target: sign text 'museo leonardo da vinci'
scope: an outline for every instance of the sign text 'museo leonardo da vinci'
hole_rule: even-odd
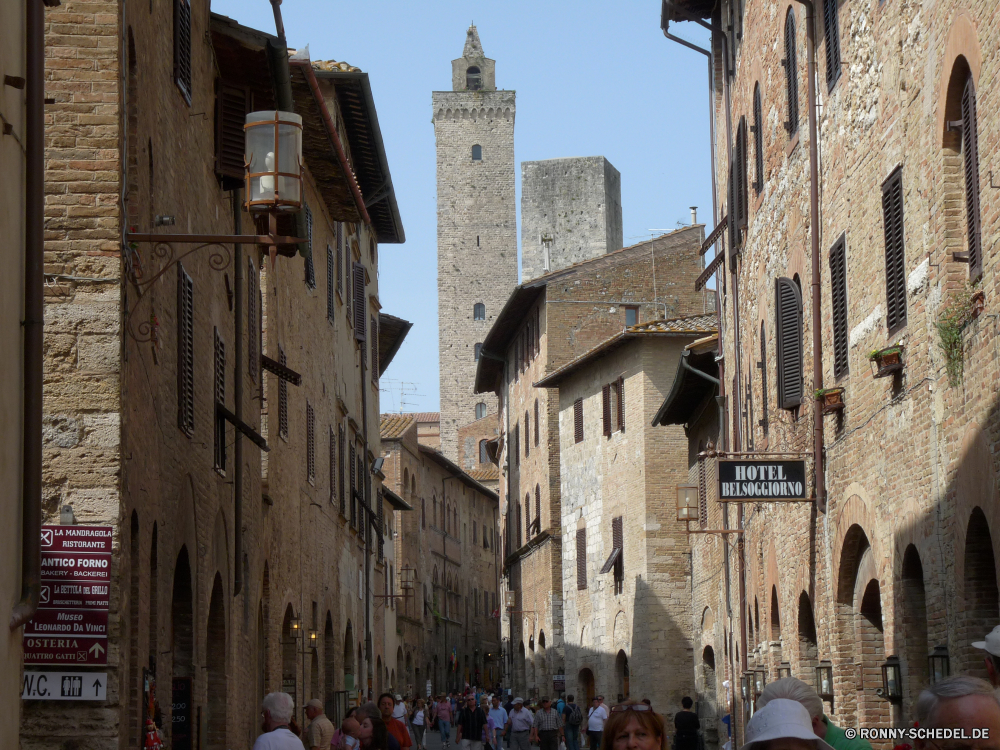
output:
[[[719,500],[779,500],[806,499],[805,460],[761,461],[719,459],[718,464],[719,488]]]

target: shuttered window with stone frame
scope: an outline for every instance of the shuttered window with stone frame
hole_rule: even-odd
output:
[[[357,484],[358,478],[356,468],[356,449],[353,442],[350,447],[350,451],[349,458],[350,464],[349,468],[350,472],[350,521],[351,525],[357,527],[358,521],[357,494]]]
[[[524,452],[525,458],[529,458],[530,452],[530,414],[527,409],[525,412],[525,450]]]
[[[193,365],[194,361],[193,332],[193,280],[186,272],[182,264],[178,263],[178,292],[177,315],[178,325],[177,348],[178,402],[178,426],[188,437],[192,437],[194,432],[194,384]]]
[[[259,297],[257,286],[258,281],[257,272],[253,259],[248,259],[247,278],[247,299],[248,303],[247,318],[248,334],[247,338],[248,346],[248,369],[252,382],[257,383],[260,367],[260,361],[259,357],[261,338],[261,321],[259,307],[262,302]]]
[[[379,369],[380,365],[379,360],[378,333],[378,323],[375,316],[371,316],[370,325],[370,336],[371,368],[371,381],[376,384],[379,382]]]
[[[613,569],[614,586],[615,594],[621,594],[623,591],[624,577],[624,565],[623,560],[624,556],[623,539],[623,520],[622,516],[617,516],[612,519],[612,547],[619,550],[614,562]]]
[[[611,388],[611,384],[604,384],[602,387],[602,416],[603,436],[610,437],[613,431],[612,420],[612,407],[611,403],[612,399]]]
[[[760,326],[759,342],[760,350],[760,359],[757,365],[761,372],[762,414],[760,421],[758,423],[762,429],[765,437],[769,434],[769,413],[768,401],[769,397],[768,384],[767,355],[767,350],[766,329],[763,320]]]
[[[286,441],[288,440],[288,388],[287,381],[283,378],[278,377],[278,412],[279,436]],[[287,357],[282,347],[279,346],[279,362],[282,367],[287,367]]]
[[[365,266],[358,261],[353,267],[353,311],[355,330],[355,339],[359,341],[364,342],[366,337],[366,332],[365,275]],[[362,351],[364,351],[364,344],[362,343]]]
[[[834,377],[838,379],[849,373],[849,365],[848,314],[846,274],[846,234],[842,234],[832,247],[829,260],[831,280],[831,296],[834,360]]]
[[[907,321],[906,281],[905,266],[902,167],[898,167],[882,185],[882,202],[884,229],[886,296],[887,306],[887,328],[890,335],[904,327]]]
[[[520,447],[519,434],[520,436],[519,424],[516,424],[514,428],[513,437],[513,450],[515,461],[515,466],[520,467]]]
[[[579,443],[583,441],[584,437],[583,412],[583,399],[577,399],[574,403],[574,437],[575,443]]]
[[[326,250],[326,280],[327,284],[326,305],[327,318],[330,323],[334,323],[335,307],[335,285],[337,281],[336,276],[336,262],[333,248],[327,243]]]
[[[978,158],[977,98],[974,79],[970,71],[967,77],[961,100],[962,148],[965,187],[969,272],[971,281],[981,278],[983,263],[980,200],[980,184]]]
[[[344,271],[346,278],[346,284],[345,303],[347,321],[349,325],[353,325],[353,315],[354,299],[352,291],[353,267],[353,252],[350,243],[350,239],[345,237],[344,265]]]
[[[841,59],[838,5],[838,0],[822,0],[823,6],[826,77],[828,89],[832,88],[841,75]]]
[[[617,382],[616,392],[617,398],[617,427],[618,431],[624,432],[625,428],[625,398],[624,379],[621,375]]]
[[[190,107],[192,92],[192,16],[190,0],[174,0],[174,45],[173,76],[187,103]]]
[[[345,243],[343,223],[337,221],[336,226],[336,290],[338,294],[343,295],[344,273],[344,247]]]
[[[535,519],[536,533],[541,533],[541,508],[540,485],[536,483],[535,492]]]
[[[781,63],[785,70],[786,88],[787,116],[784,126],[790,137],[798,131],[799,110],[798,101],[798,82],[795,21],[793,8],[789,8],[786,15],[784,31],[784,52],[785,56]]]
[[[539,403],[537,397],[534,402],[534,446],[539,446],[540,435],[539,414]]]
[[[377,543],[377,559],[381,562],[384,558],[384,542],[385,530],[383,500],[383,491],[380,487],[377,492],[376,500],[377,532]]]
[[[753,135],[754,151],[754,175],[753,188],[756,195],[760,195],[763,189],[764,181],[764,157],[763,134],[764,128],[762,112],[762,104],[759,82],[754,85],[753,102],[753,124],[750,128]]]
[[[332,505],[336,500],[336,481],[338,472],[337,469],[337,446],[336,433],[331,425],[328,432],[329,446],[328,456],[329,482],[329,500]]]
[[[251,111],[251,95],[249,89],[230,85],[216,79],[215,125],[215,172],[222,185],[223,190],[232,190],[243,186],[245,173],[245,135],[244,126],[246,114]]]
[[[699,503],[699,524],[700,528],[707,528],[708,516],[708,500],[706,462],[705,457],[699,456],[698,463],[698,481]]]
[[[344,464],[346,455],[345,444],[345,431],[342,425],[339,425],[337,432],[337,492],[339,504],[339,511],[341,515],[346,517],[347,506],[346,503],[345,480],[345,469]]]
[[[519,549],[522,545],[522,509],[519,502],[514,502],[515,514],[515,530],[516,540],[515,549]]]
[[[581,528],[576,530],[576,558],[577,590],[583,590],[587,589],[587,569],[586,528]]]
[[[747,168],[748,155],[747,140],[747,126],[745,117],[741,117],[737,129],[735,149],[735,169],[734,173],[736,182],[735,206],[736,210],[736,222],[739,229],[746,229],[748,225],[748,191]]]
[[[306,230],[307,248],[307,253],[304,264],[305,268],[305,283],[309,289],[316,289],[316,284],[315,267],[313,255],[313,227],[314,221],[312,211],[307,203],[304,208]]]
[[[306,457],[307,481],[311,484],[315,485],[315,414],[312,406],[307,400],[306,407]]]
[[[793,279],[782,277],[776,280],[776,327],[777,353],[778,395],[778,407],[785,409],[794,409],[801,405],[803,394],[803,381],[802,302],[800,289]]]
[[[214,468],[224,474],[226,470],[226,419],[216,410],[216,404],[225,405],[225,345],[220,335],[218,328],[214,326],[213,330],[214,348],[214,386],[213,390],[214,456]]]

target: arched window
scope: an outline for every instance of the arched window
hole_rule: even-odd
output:
[[[476,343],[474,346],[474,360],[477,361],[481,358],[480,357],[482,347],[482,343]]]
[[[474,320],[486,320],[486,311],[485,304],[480,302],[474,305]]]
[[[487,413],[486,404],[482,402],[476,404],[475,409],[475,415],[476,419],[481,419],[485,417]]]
[[[482,87],[482,76],[479,68],[475,66],[470,66],[467,70],[466,76],[467,90],[480,90]]]
[[[784,35],[785,58],[782,62],[785,69],[787,102],[787,119],[785,123],[786,130],[790,136],[795,134],[798,129],[799,110],[798,103],[798,85],[796,51],[796,36],[794,12],[790,7],[786,16]]]
[[[471,157],[473,161],[482,161],[482,146],[478,144],[472,145],[471,153]]]
[[[484,439],[479,441],[479,463],[487,463],[489,459],[487,451],[487,440]]]

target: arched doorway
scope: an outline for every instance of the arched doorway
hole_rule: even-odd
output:
[[[552,686],[547,663],[546,642],[544,631],[540,631],[539,636],[537,654],[536,658],[538,663],[538,682],[542,693],[549,694],[552,690]]]
[[[863,726],[888,726],[891,719],[890,704],[875,693],[882,685],[881,666],[885,660],[884,631],[879,580],[872,578],[865,583],[859,579],[857,590],[860,597],[856,599],[857,613],[856,632],[861,660],[861,670],[858,715]],[[871,555],[870,550],[866,554]]]
[[[323,639],[324,663],[324,702],[325,712],[329,718],[336,716],[335,710],[334,695],[336,688],[335,655],[337,648],[335,639],[331,612],[327,611]]]
[[[355,690],[355,681],[356,669],[354,659],[354,650],[353,627],[349,620],[346,627],[343,651],[344,689],[349,692]]]
[[[515,689],[522,694],[526,692],[527,682],[526,657],[525,645],[522,639],[519,645],[519,649],[515,666]]]
[[[616,664],[615,669],[617,681],[618,703],[629,699],[629,669],[628,658],[624,650],[620,650],[616,657]]]
[[[294,611],[290,602],[286,607],[282,622],[281,637],[282,672],[282,691],[292,696],[297,710],[302,704],[297,694],[297,673],[296,640],[291,628],[291,622],[294,617]]]
[[[905,549],[902,566],[902,630],[904,642],[904,715],[911,715],[911,708],[916,700],[922,687],[928,683],[928,653],[926,598],[922,565],[920,557],[915,546],[911,544]]]
[[[175,566],[171,610],[171,648],[173,657],[172,668],[172,712],[170,724],[171,730],[171,747],[177,750],[191,750],[193,746],[193,714],[192,707],[194,670],[193,665],[193,600],[191,571],[186,547],[181,547]]]
[[[714,650],[711,645],[706,645],[703,650],[701,667],[703,688],[703,700],[699,701],[699,708],[704,704],[704,710],[699,710],[699,714],[709,720],[708,729],[714,728],[714,721],[718,710],[716,692],[716,667]]]
[[[527,691],[531,696],[535,696],[537,692],[536,653],[535,648],[534,636],[529,636],[527,660]]]
[[[986,677],[982,651],[971,647],[971,642],[982,639],[984,635],[990,632],[1000,618],[1000,601],[996,579],[996,569],[991,535],[987,519],[980,508],[976,507],[972,512],[967,529],[964,557],[964,595],[965,605],[964,622],[965,630],[964,637],[959,640],[962,645],[960,669],[976,676]]]
[[[800,593],[798,605],[798,674],[801,679],[811,685],[815,682],[815,670],[818,663],[818,644],[817,635],[811,602],[807,593],[804,591]]]
[[[592,671],[588,668],[582,668],[578,674],[578,680],[577,697],[586,696],[586,708],[589,708],[596,694],[595,679]]]
[[[772,585],[770,598],[769,617],[769,623],[770,637],[769,648],[773,670],[771,679],[776,679],[778,665],[783,661],[781,633],[780,611],[777,593],[776,586]]]
[[[376,662],[376,667],[375,672],[376,682],[375,686],[376,690],[376,695],[379,695],[384,692],[383,672],[381,656],[378,656]]]
[[[205,725],[207,730],[208,750],[227,750],[227,728],[226,623],[223,588],[221,575],[217,572],[213,586],[209,611],[206,638],[207,715]]]

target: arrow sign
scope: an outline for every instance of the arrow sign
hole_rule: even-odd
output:
[[[95,658],[99,658],[101,654],[105,650],[99,643],[95,643],[90,647],[89,651]]]
[[[87,672],[35,671],[25,670],[23,679],[21,696],[23,700],[44,700],[103,701],[107,699],[107,672]],[[84,688],[85,681],[94,678],[90,695]]]
[[[102,684],[99,679],[95,679],[95,680],[92,686],[94,689],[96,695],[100,694],[102,686]]]

